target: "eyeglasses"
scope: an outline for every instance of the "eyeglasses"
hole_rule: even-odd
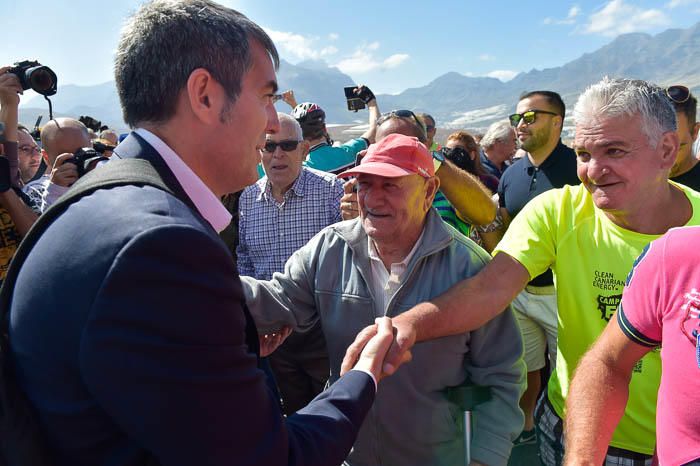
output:
[[[276,142],[267,140],[265,144],[263,149],[265,152],[272,153],[279,147],[285,152],[289,152],[295,150],[298,146],[301,141],[293,140],[287,140]]]
[[[415,122],[421,129],[425,130],[425,126],[417,117],[412,111],[408,110],[392,110],[391,112],[383,113],[377,121],[377,126],[379,126],[388,120],[394,117],[407,118],[412,118]]]
[[[689,88],[681,85],[673,85],[665,89],[665,92],[668,98],[675,103],[680,104],[685,103],[690,97],[690,92]]]
[[[27,153],[31,153],[33,152],[40,153],[41,151],[40,147],[36,145],[32,146],[28,145],[18,146],[19,151]]]
[[[512,127],[517,127],[522,119],[527,125],[534,123],[536,120],[536,114],[547,114],[556,116],[560,116],[557,113],[548,111],[540,110],[529,110],[519,114],[513,114],[509,116],[509,120]]]

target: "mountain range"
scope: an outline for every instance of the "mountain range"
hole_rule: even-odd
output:
[[[508,82],[486,77],[471,77],[455,72],[448,72],[422,87],[408,89],[397,95],[378,95],[377,100],[382,111],[402,108],[431,113],[441,128],[483,129],[492,122],[503,118],[513,110],[520,94],[526,91],[538,89],[554,90],[561,94],[569,109],[584,88],[605,76],[644,79],[662,85],[683,84],[691,88],[696,95],[700,89],[700,23],[686,29],[670,29],[656,35],[633,33],[620,35],[609,44],[559,67],[520,73]],[[346,109],[343,88],[354,83],[352,78],[322,61],[305,61],[295,65],[282,60],[278,74],[280,90],[293,89],[298,102],[315,101],[327,112],[327,121],[340,124],[367,123],[367,111],[351,112]],[[91,86],[64,85],[58,87],[58,93],[52,97],[54,116],[72,116],[89,115],[116,129],[125,129],[114,82]],[[46,104],[40,95],[20,106],[20,121],[33,126],[38,115],[44,115],[45,122],[48,113]],[[284,102],[276,103],[278,111],[291,111]]]

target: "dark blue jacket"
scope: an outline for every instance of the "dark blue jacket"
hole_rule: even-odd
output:
[[[139,465],[154,457],[162,465],[338,465],[348,453],[375,395],[370,376],[354,370],[296,415],[284,419],[247,342],[255,339],[255,327],[248,315],[234,260],[219,236],[199,214],[159,155],[141,138],[133,134],[117,148],[119,156],[149,159],[176,197],[152,187],[124,186],[95,192],[72,205],[49,226],[32,251],[19,274],[10,311],[10,341],[19,381],[36,409],[59,465]]]

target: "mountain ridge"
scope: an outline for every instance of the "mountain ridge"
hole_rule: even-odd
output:
[[[396,95],[381,94],[377,96],[381,111],[404,108],[431,113],[442,127],[481,129],[493,121],[504,118],[513,109],[521,92],[539,89],[553,90],[560,93],[570,108],[573,104],[579,93],[605,76],[645,79],[661,85],[685,84],[696,93],[700,88],[700,22],[687,29],[671,28],[652,36],[646,33],[630,33],[621,35],[595,51],[586,53],[560,66],[523,72],[506,82],[490,77],[471,77],[450,70],[423,86],[410,88]],[[351,77],[321,60],[308,60],[294,65],[282,59],[278,75],[280,90],[293,89],[298,102],[315,101],[326,111],[328,122],[343,124],[367,123],[367,110],[354,113],[347,111],[342,88],[356,83]],[[114,81],[92,86],[67,85],[59,87],[59,92],[52,99],[56,116],[76,116],[88,114],[113,127],[124,129]],[[40,95],[20,106],[20,121],[33,124],[38,114],[47,114],[45,103]],[[289,112],[291,108],[283,102],[278,102],[278,111]]]

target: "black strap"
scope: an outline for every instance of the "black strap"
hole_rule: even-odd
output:
[[[167,187],[154,167],[147,160],[132,158],[113,160],[98,169],[90,172],[75,183],[68,192],[63,195],[38,218],[21,242],[10,264],[7,274],[0,290],[0,323],[2,327],[2,337],[7,339],[7,312],[10,307],[12,294],[18,274],[26,258],[42,234],[53,221],[72,204],[76,202],[81,198],[101,189],[107,189],[125,185],[150,186],[157,188],[174,195],[173,191]]]

